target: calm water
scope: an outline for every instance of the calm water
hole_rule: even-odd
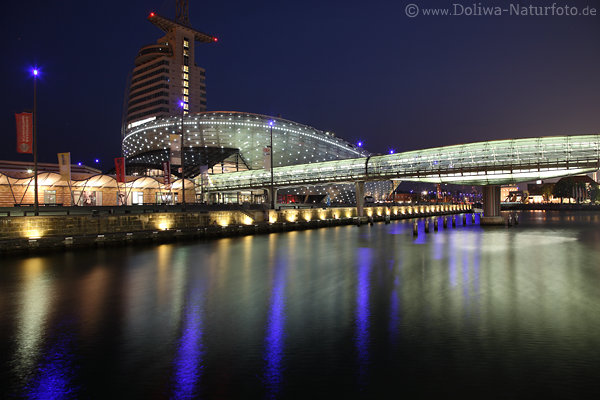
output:
[[[359,227],[351,226],[192,243],[73,252],[36,257],[4,258],[0,263],[0,398],[310,398],[389,397],[410,399],[466,395],[484,398],[583,398],[600,394],[600,214],[534,212],[522,214],[519,227],[485,229],[470,223],[431,234],[414,239],[410,221]]]

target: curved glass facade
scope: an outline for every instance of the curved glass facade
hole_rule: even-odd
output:
[[[263,169],[263,149],[270,145],[271,127],[268,123],[272,122],[273,148],[273,165],[278,167],[368,156],[368,152],[329,133],[288,120],[255,114],[236,112],[203,112],[184,116],[185,142],[186,153],[194,154],[199,149],[238,149],[240,156],[249,169]],[[166,153],[170,145],[169,138],[171,134],[179,134],[181,130],[181,116],[172,116],[158,119],[138,126],[126,132],[122,144],[125,156],[129,159],[137,159],[146,154]],[[186,155],[186,167],[200,164],[204,161]],[[151,160],[159,166],[161,161],[167,161],[156,158]]]

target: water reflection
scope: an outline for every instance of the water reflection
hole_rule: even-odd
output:
[[[203,316],[204,289],[202,280],[198,278],[192,280],[193,284],[188,291],[188,299],[185,305],[181,334],[174,366],[175,368],[175,380],[172,398],[177,399],[187,399],[196,398],[199,390],[200,383],[203,366],[203,333],[204,329]]]
[[[24,281],[20,306],[17,336],[16,364],[21,378],[26,382],[27,378],[31,374],[39,354],[45,332],[48,315],[51,309],[53,298],[52,282],[51,278],[46,276],[43,258],[36,257],[25,260],[22,265]]]
[[[417,244],[425,244],[426,242],[425,224],[425,220],[423,219],[419,219],[417,223],[418,234],[414,239],[414,243]]]
[[[268,321],[265,342],[265,362],[266,362],[264,375],[266,388],[269,398],[276,398],[280,392],[282,384],[282,365],[284,353],[285,329],[285,297],[286,265],[284,260],[276,260],[271,297],[268,315]]]
[[[34,381],[30,384],[27,393],[27,397],[31,399],[60,399],[75,398],[76,387],[73,383],[75,375],[75,366],[72,360],[73,356],[73,338],[72,327],[65,323],[57,327],[57,338],[52,338],[40,364],[37,369],[38,374]]]
[[[370,315],[369,304],[369,299],[370,281],[369,277],[372,259],[372,249],[368,248],[359,248],[357,259],[358,264],[356,302],[356,332],[355,337],[358,360],[358,370],[359,384],[363,389],[367,382],[367,378],[369,359],[369,319]]]
[[[389,382],[388,390],[422,392],[422,398],[440,398],[440,392],[428,397],[432,388],[461,393],[476,387],[478,393],[501,392],[505,385],[520,391],[532,385],[540,392],[550,387],[564,398],[577,398],[567,387],[598,389],[597,366],[600,361],[600,312],[599,225],[587,214],[564,216],[539,212],[513,228],[502,227],[483,230],[458,216],[458,227],[424,234],[421,219],[418,246],[412,234],[412,221],[346,227],[150,247],[72,253],[71,257],[52,256],[3,260],[0,276],[3,303],[0,318],[0,353],[0,381],[9,383],[9,389],[0,388],[0,398],[10,395],[38,398],[109,398],[114,392],[125,398],[209,398],[308,397],[328,388],[361,388],[363,396],[379,384]],[[538,225],[538,215],[546,218],[547,226]],[[330,398],[353,397],[333,392]],[[410,399],[412,393],[398,393]],[[529,379],[534,372],[538,380]]]
[[[390,298],[390,305],[389,328],[389,336],[391,345],[395,348],[397,344],[398,340],[400,325],[400,301],[398,293],[401,290],[400,285],[400,277],[395,273],[393,274],[394,278],[393,289]]]

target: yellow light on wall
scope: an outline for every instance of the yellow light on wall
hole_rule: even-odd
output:
[[[312,217],[311,212],[305,212],[304,215],[304,220],[308,222],[311,221]]]
[[[297,218],[297,213],[288,212],[286,216],[286,221],[291,222],[295,222]]]
[[[27,231],[27,237],[30,239],[40,239],[42,236],[42,232],[38,229],[29,229],[31,230]]]
[[[223,227],[230,225],[230,221],[231,222],[229,217],[223,217],[219,219],[218,224]]]
[[[245,216],[242,221],[243,224],[245,225],[249,225],[253,224],[254,220],[250,217],[249,216]]]

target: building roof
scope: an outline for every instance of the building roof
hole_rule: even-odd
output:
[[[10,176],[23,178],[33,175],[34,164],[33,161],[29,162],[5,160],[0,160],[0,172]],[[71,174],[90,174],[95,175],[101,173],[101,170],[84,165],[77,165],[71,164]],[[42,163],[38,162],[38,173],[47,172],[51,172],[60,173],[58,163]]]
[[[213,36],[196,30],[188,26],[180,24],[171,20],[154,13],[150,13],[148,20],[156,26],[165,32],[169,32],[175,29],[180,29],[185,30],[191,33],[194,37],[195,41],[206,43],[217,42],[217,38]]]

